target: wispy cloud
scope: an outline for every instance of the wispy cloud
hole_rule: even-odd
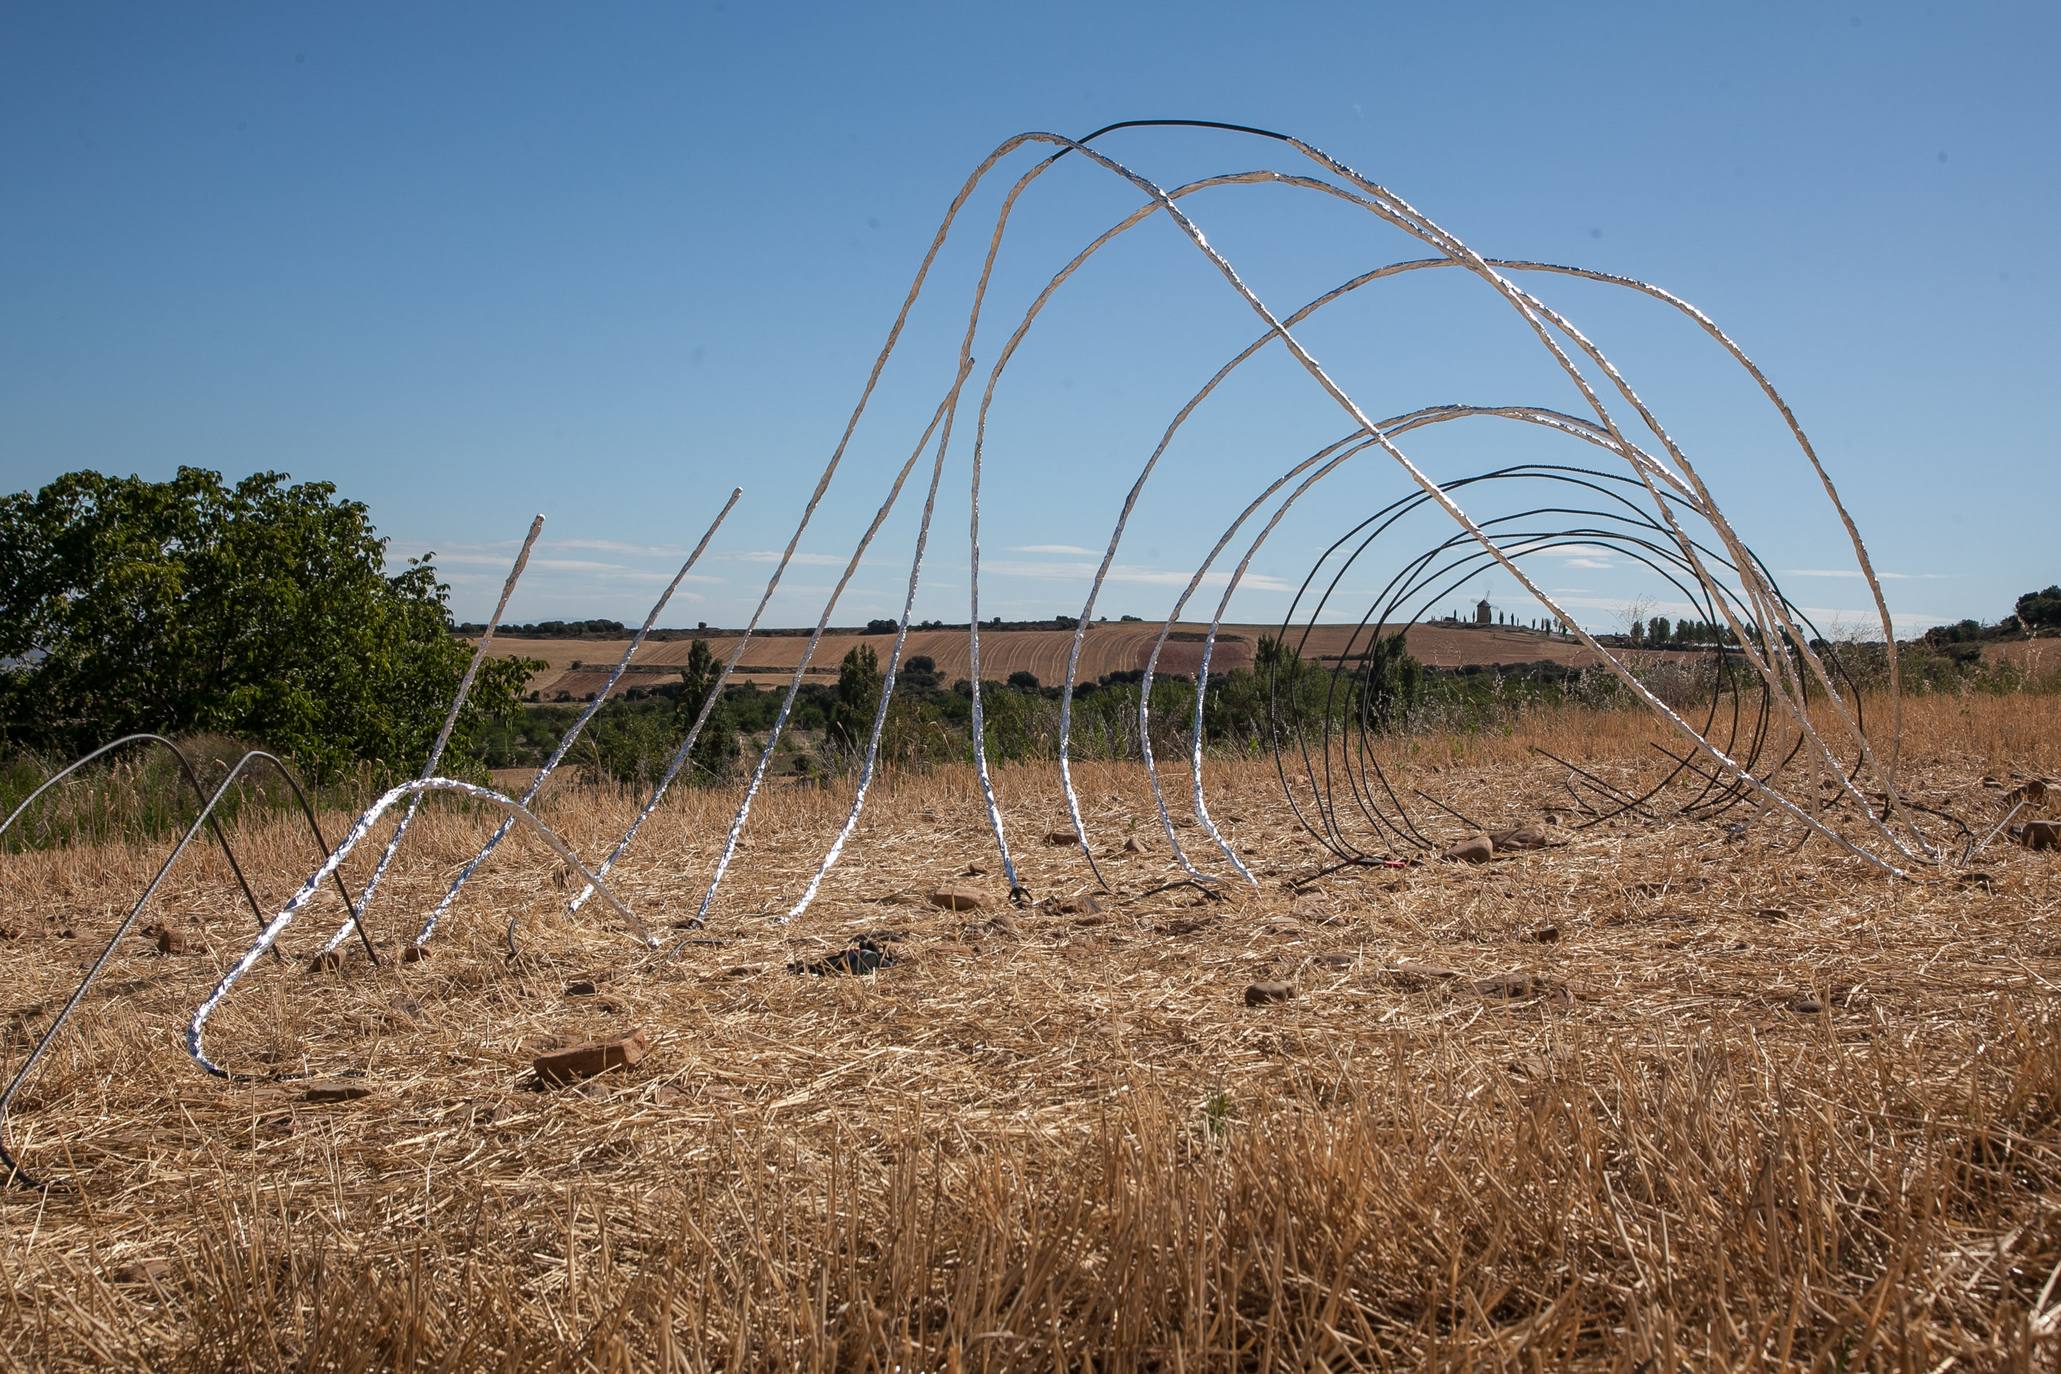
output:
[[[593,560],[540,557],[532,557],[527,566],[528,571],[583,574],[611,580],[645,582],[664,584],[671,580],[673,574],[665,571],[631,567],[625,564]],[[437,553],[435,559],[436,566],[505,568],[510,561],[493,554]],[[688,573],[685,582],[720,584],[723,578]]]
[[[1863,574],[1857,569],[1793,569],[1781,571],[1778,575],[1783,577],[1861,579]],[[1919,580],[1947,580],[1953,575],[1938,573],[1910,573],[1878,571],[1876,575],[1880,579],[1886,581]]]
[[[1098,565],[1090,562],[1037,562],[993,560],[983,564],[983,572],[1003,577],[1037,581],[1083,582],[1093,580]],[[1115,584],[1172,587],[1185,587],[1192,575],[1190,570],[1149,568],[1135,565],[1112,564],[1105,581]],[[1240,589],[1281,593],[1292,589],[1289,584],[1271,575],[1249,571],[1240,581]],[[1213,572],[1205,575],[1200,584],[1205,587],[1222,587],[1229,581],[1229,573]]]
[[[808,566],[842,566],[849,561],[849,555],[839,555],[796,552],[790,561],[793,565]],[[778,563],[783,556],[779,551],[756,550],[726,554],[720,556],[730,560],[769,564]]]
[[[539,541],[539,546],[560,549],[606,552],[624,555],[684,559],[693,551],[689,546],[646,545],[609,539],[545,539]]]
[[[397,559],[433,554],[435,562],[512,565],[520,540],[432,542],[419,539],[395,539],[389,545],[389,557]],[[548,551],[557,551],[613,554],[628,558],[668,559],[677,565],[693,552],[690,546],[649,545],[609,539],[541,539],[534,546],[537,553],[548,554],[544,557],[531,556],[530,567],[551,566]],[[572,566],[561,559],[558,566]],[[614,563],[596,566],[622,566]]]
[[[1612,628],[1633,600],[1639,599],[1647,615],[1703,617],[1703,609],[1682,601],[1578,594],[1572,589],[1547,588],[1548,593],[1559,605],[1570,610],[1604,612],[1599,618],[1581,617],[1584,624]],[[1795,608],[1815,623],[1826,636],[1836,638],[1849,631],[1864,638],[1880,636],[1880,614],[1873,608],[1804,606]],[[1892,624],[1899,635],[1911,635],[1954,618],[1940,613],[1891,609]]]
[[[1014,547],[1009,551],[1024,554],[1086,558],[1097,556],[1097,551],[1080,546],[1063,544],[1035,544]]]

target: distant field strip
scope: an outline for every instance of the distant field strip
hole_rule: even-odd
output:
[[[1544,662],[1596,667],[1599,658],[1578,642],[1525,629],[1418,624],[1405,631],[1410,652],[1429,667],[1451,668]],[[533,676],[530,686],[549,697],[563,690],[577,698],[598,688],[607,676],[604,666],[620,656],[624,640],[503,638],[489,646],[493,656],[537,658],[548,666]],[[999,682],[1020,671],[1032,672],[1044,686],[1061,684],[1071,630],[988,630],[981,641],[983,679]],[[1075,683],[1093,682],[1108,674],[1144,668],[1160,623],[1127,622],[1092,626],[1085,640]],[[771,685],[790,676],[808,642],[801,635],[755,635],[733,680]],[[968,677],[970,658],[964,629],[910,630],[904,658],[930,657],[946,681]],[[1250,667],[1259,637],[1281,635],[1279,625],[1240,624],[1224,626],[1212,655],[1212,673]],[[825,633],[808,671],[832,680],[842,657],[855,646],[870,646],[884,658],[892,635]],[[1372,636],[1352,624],[1315,626],[1302,648],[1305,657],[1331,662],[1350,647],[1364,649]],[[688,660],[692,639],[647,642],[632,666],[632,673],[672,675]],[[1193,675],[1200,661],[1201,642],[1171,638],[1160,655],[1160,674]],[[704,637],[718,660],[735,648],[737,635],[714,633]],[[1206,623],[1178,627],[1198,636],[1207,631]],[[1290,626],[1286,642],[1297,644],[1303,629]]]

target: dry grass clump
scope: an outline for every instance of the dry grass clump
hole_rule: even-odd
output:
[[[513,836],[473,884],[427,962],[309,975],[297,958],[260,970],[217,1020],[210,1044],[261,1081],[221,1085],[195,1073],[177,1047],[184,1015],[249,934],[219,856],[196,851],[156,908],[211,951],[166,957],[136,937],[16,1109],[21,1154],[74,1191],[0,1193],[0,1358],[16,1366],[196,1369],[1597,1367],[2052,1368],[2061,1334],[2061,871],[2054,856],[1997,841],[1975,880],[1898,883],[1780,823],[1553,827],[1553,847],[1487,863],[1323,876],[1263,765],[1213,765],[1213,810],[1262,875],[1263,889],[1218,900],[1178,883],[1136,768],[1086,764],[1077,773],[1111,894],[1090,908],[1008,910],[971,786],[952,773],[893,781],[808,916],[774,926],[842,817],[845,797],[804,788],[765,797],[712,925],[672,964],[650,965],[593,904],[568,922],[563,877],[535,840]],[[157,860],[147,847],[95,846],[0,859],[0,964],[16,1057]],[[1974,820],[1998,806],[1982,776],[2061,772],[2033,700],[1914,702],[1906,754],[1919,793]],[[622,871],[622,892],[657,929],[693,914],[733,798],[702,793],[664,812]],[[1514,738],[1450,740],[1405,762],[1416,779],[1484,820],[1535,815],[1558,784]],[[492,821],[448,808],[426,814],[372,921],[385,949],[417,920]],[[1044,769],[1001,775],[1025,882],[1041,898],[1090,892],[1077,852],[1036,842],[1064,815]],[[655,1042],[642,1064],[573,1088],[538,1089],[527,1065],[545,1047],[639,1027]],[[282,901],[312,864],[304,834],[256,821],[238,837],[262,896]],[[1539,724],[1556,752],[1624,770],[1651,768],[1642,728]],[[629,799],[568,791],[551,816],[589,854],[620,829]],[[793,973],[865,932],[897,961],[871,977]],[[984,886],[991,906],[947,912],[927,900],[947,880]],[[366,1096],[314,1103],[291,1072],[362,1083]],[[510,965],[498,946],[507,917],[522,917],[526,953]],[[1290,1000],[1248,1008],[1254,981],[1292,983]],[[284,942],[304,957],[328,927],[312,918]]]

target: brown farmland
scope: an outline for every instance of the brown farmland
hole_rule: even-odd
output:
[[[568,920],[557,863],[520,831],[480,874],[427,961],[309,974],[304,959],[340,911],[331,893],[218,1017],[209,1043],[249,1081],[210,1081],[181,1052],[184,1017],[252,933],[218,854],[196,851],[150,913],[182,940],[132,936],[14,1112],[12,1141],[65,1192],[1,1191],[0,1362],[44,1369],[1232,1369],[1346,1367],[2038,1369],[2061,1350],[2061,856],[1997,839],[1971,875],[1899,883],[1780,823],[1549,825],[1549,846],[1484,862],[1325,874],[1261,764],[1211,764],[1216,814],[1262,880],[1219,901],[1178,880],[1134,766],[1076,765],[1110,891],[1097,893],[1076,851],[1036,843],[1063,815],[1048,769],[1002,770],[997,781],[1036,909],[1010,910],[965,770],[888,778],[821,902],[791,927],[773,924],[842,818],[845,793],[809,787],[769,792],[709,927],[670,964],[642,958],[597,904]],[[15,1060],[159,858],[150,845],[0,855],[0,977]],[[1399,751],[1397,780],[1432,787],[1487,824],[1537,819],[1559,782],[1526,751],[1533,740],[1614,779],[1652,766],[1645,718],[1566,713],[1508,737],[1426,737]],[[1904,757],[1913,799],[1986,829],[2013,774],[2061,774],[2049,697],[1914,700]],[[620,874],[622,894],[665,936],[695,909],[735,794],[691,791],[661,812]],[[427,810],[370,923],[389,953],[492,823],[447,802]],[[282,901],[311,866],[304,834],[253,820],[237,832],[260,895]],[[635,1064],[563,1086],[534,1079],[538,1055],[642,1029],[650,1046]],[[634,799],[568,788],[544,811],[588,855],[617,833]],[[895,960],[872,974],[810,973],[863,932]],[[929,898],[943,883],[972,884],[984,905],[945,911]],[[514,963],[498,947],[512,915],[527,943]]]
[[[1595,661],[1576,640],[1510,627],[1459,627],[1437,624],[1410,626],[1406,639],[1412,654],[1431,667],[1547,662],[1577,664]],[[548,664],[530,683],[548,699],[563,691],[578,700],[600,688],[628,640],[496,638],[490,651],[497,656],[534,658]],[[981,636],[982,678],[997,682],[1027,670],[1046,686],[1060,685],[1073,635],[1069,630],[984,630]],[[1076,682],[1092,682],[1110,673],[1143,669],[1160,628],[1159,623],[1095,623],[1084,640]],[[738,680],[767,685],[788,681],[808,642],[805,635],[754,636],[740,660]],[[930,656],[946,682],[970,676],[968,636],[964,629],[910,631],[904,657]],[[1279,625],[1240,624],[1223,627],[1211,659],[1213,672],[1249,667],[1260,637],[1280,635]],[[841,658],[854,646],[870,646],[884,659],[892,645],[892,635],[826,634],[812,659],[807,680],[833,681]],[[1301,629],[1291,630],[1286,641],[1314,660],[1333,659],[1355,641],[1364,650],[1370,634],[1343,624],[1315,626],[1304,643]],[[690,638],[645,643],[634,660],[628,686],[655,675],[671,681],[691,650]],[[1192,676],[1199,666],[1205,622],[1176,627],[1183,638],[1169,640],[1160,657],[1159,671]],[[735,647],[736,635],[710,634],[706,642],[720,660]]]

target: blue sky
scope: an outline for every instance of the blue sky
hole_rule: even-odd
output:
[[[1903,627],[2005,612],[2016,593],[2060,579],[2052,405],[2061,388],[2053,234],[2061,199],[2061,103],[2051,76],[2061,25],[2053,5],[1185,6],[16,5],[0,25],[0,478],[17,490],[80,466],[164,476],[181,463],[327,480],[367,504],[397,553],[435,549],[461,618],[482,614],[533,511],[550,523],[512,617],[641,616],[734,483],[746,496],[663,621],[740,624],[832,448],[935,226],[966,174],[1008,135],[1170,115],[1251,123],[1299,135],[1395,191],[1484,254],[1595,266],[1662,284],[1710,312],[1785,390],[1862,527]],[[985,448],[983,609],[1013,617],[1076,611],[1129,481],[1179,404],[1257,330],[1255,318],[1169,223],[1130,232],[1059,293],[998,385]],[[1623,366],[1707,476],[1731,521],[1820,622],[1858,625],[1867,598],[1821,493],[1753,387],[1678,316],[1602,288],[1556,280],[1537,287]],[[1099,612],[1164,615],[1190,568],[1259,486],[1347,428],[1342,412],[1275,350],[1199,412],[1147,489]],[[1428,271],[1363,292],[1309,322],[1309,347],[1373,417],[1445,402],[1578,406],[1576,395],[1478,281]],[[972,286],[1003,189],[1036,158],[1021,152],[974,197],[769,619],[809,621],[950,379]],[[1260,294],[1283,311],[1359,271],[1424,250],[1360,212],[1283,188],[1235,188],[1184,203]],[[1018,208],[992,285],[973,386],[1048,275],[1140,197],[1078,157],[1041,179]],[[1256,557],[1235,618],[1278,617],[1319,550],[1407,487],[1392,462],[1366,459],[1325,483]],[[1097,145],[1161,184],[1294,162],[1279,146],[1223,134],[1133,130]],[[1594,461],[1525,427],[1480,420],[1414,435],[1403,446],[1440,478],[1523,461]],[[918,615],[965,619],[969,405],[948,461]],[[1539,580],[1597,626],[1628,600],[1671,601],[1620,559],[1582,549],[1539,560]],[[898,610],[928,459],[834,618],[846,624]],[[1340,586],[1353,618],[1390,570],[1377,553]],[[1466,584],[1529,616],[1505,573]],[[1469,502],[1483,516],[1542,503],[1514,492]],[[1413,555],[1449,528],[1427,520],[1395,551]]]

